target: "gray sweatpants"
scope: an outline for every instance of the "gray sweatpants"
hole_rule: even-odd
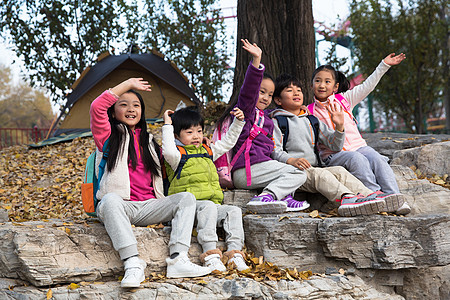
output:
[[[214,202],[207,200],[197,200],[197,239],[202,247],[204,252],[218,248],[217,247],[218,236],[217,236],[216,227],[223,227],[226,235],[225,241],[227,246],[227,251],[234,250],[242,250],[244,243],[244,234],[242,218],[242,212],[240,208],[235,206],[215,204]]]
[[[305,183],[307,176],[305,172],[291,165],[273,160],[263,162],[251,165],[251,185],[247,187],[246,172],[245,168],[238,169],[233,172],[233,181],[236,188],[245,189],[252,189],[263,188],[263,193],[271,194],[276,199],[280,200],[289,195],[293,195],[296,190],[303,184]]]
[[[118,195],[114,193],[108,193],[102,199],[97,208],[97,215],[103,223],[110,238],[113,244],[114,249],[118,251],[122,260],[138,254],[137,246],[137,242],[133,233],[131,225],[141,226],[145,226],[162,222],[172,221],[172,229],[169,242],[169,250],[170,254],[178,252],[187,252],[190,246],[193,225],[194,221],[196,206],[196,200],[193,194],[187,192],[183,192],[159,199],[150,199],[146,201],[125,201]]]

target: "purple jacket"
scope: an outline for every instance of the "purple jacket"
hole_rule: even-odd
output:
[[[233,155],[240,149],[242,145],[248,138],[250,130],[254,124],[256,113],[256,105],[259,97],[260,87],[263,77],[265,67],[262,64],[260,69],[255,67],[250,63],[245,76],[244,82],[241,88],[237,105],[245,114],[245,124],[238,140],[233,150]],[[253,140],[250,151],[250,161],[251,165],[270,160],[272,160],[270,156],[274,147],[274,143],[271,137],[261,134],[260,134]],[[272,136],[274,127],[273,122],[265,112],[263,129]],[[244,154],[245,150],[237,160],[233,167],[233,171],[245,167]]]

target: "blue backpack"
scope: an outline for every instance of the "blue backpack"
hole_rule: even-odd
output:
[[[87,215],[91,216],[96,217],[96,208],[98,204],[99,200],[96,198],[96,194],[99,188],[99,184],[103,175],[108,155],[109,149],[107,146],[109,139],[107,139],[103,146],[102,150],[103,154],[102,159],[99,166],[99,173],[97,177],[95,173],[96,151],[91,154],[87,160],[85,170],[85,174],[83,183],[81,187],[82,201],[83,207]]]

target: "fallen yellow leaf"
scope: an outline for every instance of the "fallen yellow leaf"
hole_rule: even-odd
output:
[[[47,292],[46,297],[47,300],[51,299],[53,296],[52,290],[50,288]]]
[[[68,287],[69,289],[74,290],[80,287],[79,285],[75,283],[71,283]]]
[[[314,210],[308,215],[312,218],[316,218],[319,217],[319,213],[318,210]]]

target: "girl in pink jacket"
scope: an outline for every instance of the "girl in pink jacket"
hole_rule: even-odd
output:
[[[352,109],[365,98],[376,86],[381,78],[391,66],[398,64],[407,57],[402,53],[398,55],[391,53],[381,62],[373,73],[361,84],[350,90],[350,83],[343,73],[336,70],[330,65],[321,66],[314,71],[312,78],[312,86],[315,98],[314,102],[308,106],[308,111],[331,128],[335,128],[326,107],[331,104],[339,104],[345,112],[344,116],[345,140],[343,150],[338,153],[324,147],[320,149],[322,159],[327,166],[343,166],[351,173],[377,194],[377,198],[383,198],[386,203],[387,211],[405,214],[410,213],[410,208],[405,201],[405,197],[400,192],[393,172],[388,163],[388,158],[378,153],[365,142],[358,129],[356,121],[352,113]]]

